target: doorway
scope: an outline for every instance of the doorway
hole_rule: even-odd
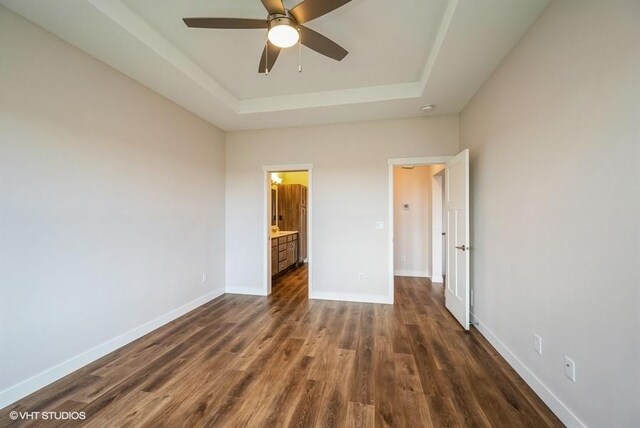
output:
[[[459,154],[451,157],[409,158],[389,159],[389,252],[388,256],[389,270],[388,286],[389,300],[393,303],[396,259],[402,262],[402,251],[411,251],[412,247],[407,250],[405,243],[401,242],[402,235],[397,242],[394,233],[396,229],[395,219],[403,215],[403,210],[411,211],[411,205],[397,200],[394,196],[394,172],[396,168],[411,170],[419,166],[429,166],[444,164],[443,195],[443,219],[441,227],[446,232],[443,251],[445,259],[443,274],[446,278],[444,290],[446,308],[458,320],[465,330],[469,330],[470,296],[469,263],[469,151],[465,150]],[[429,271],[424,269],[415,271],[408,270],[409,275],[424,276],[433,276],[433,258],[429,258]],[[433,246],[433,238],[429,241],[430,253]],[[399,252],[395,254],[397,245]],[[429,212],[430,218],[433,212]],[[430,180],[429,185],[434,183]]]
[[[263,167],[265,188],[264,197],[264,275],[264,295],[271,294],[274,284],[278,285],[287,283],[287,278],[297,274],[297,283],[301,272],[306,272],[308,295],[311,295],[312,277],[312,164],[297,164],[295,165],[269,165]]]
[[[446,259],[446,217],[444,211],[444,205],[445,171],[443,165],[439,171],[434,173],[431,180],[431,204],[432,212],[431,231],[432,249],[431,280],[435,283],[444,283],[446,279],[445,269]]]
[[[435,283],[442,283],[442,191],[435,176],[444,170],[444,164],[422,165],[410,165],[394,166],[394,276],[402,276],[427,278]]]

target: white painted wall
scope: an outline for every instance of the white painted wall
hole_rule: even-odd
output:
[[[226,137],[227,205],[227,290],[260,294],[263,286],[263,269],[264,249],[262,245],[263,208],[263,165],[313,163],[313,261],[313,297],[382,302],[391,300],[388,294],[388,202],[388,158],[451,155],[458,153],[458,116],[438,117],[253,131],[229,132]],[[375,221],[384,221],[386,230],[375,230]],[[363,281],[358,281],[358,272],[364,273]]]
[[[462,147],[472,149],[472,280],[475,290],[475,313],[482,329],[569,426],[578,424],[578,420],[592,427],[636,427],[640,418],[640,333],[640,195],[640,1],[554,1],[460,116]],[[563,355],[575,359],[578,380],[575,384],[563,375]],[[533,352],[533,332],[543,336],[543,355]]]
[[[0,6],[0,224],[0,407],[113,349],[221,293],[224,286],[224,135],[222,131]],[[203,285],[202,274],[208,273],[208,282]]]
[[[405,276],[430,277],[431,239],[431,166],[416,166],[412,169],[405,169],[401,167],[394,167],[394,275]],[[409,209],[404,208],[405,203],[409,205]]]

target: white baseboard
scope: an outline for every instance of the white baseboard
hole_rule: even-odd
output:
[[[69,359],[0,392],[0,409],[5,407],[34,392],[104,356],[117,349],[122,347],[172,321],[206,303],[224,294],[224,289],[218,289],[170,311],[144,324]]]
[[[264,292],[263,292],[262,288],[246,287],[227,287],[226,289],[226,293],[229,294],[241,294],[246,295],[265,296]]]
[[[442,276],[438,276],[436,277],[432,277],[431,280],[432,283],[442,283],[444,282],[444,278]]]
[[[476,327],[479,331],[510,365],[534,391],[542,400],[565,425],[570,428],[576,427],[586,428],[586,425],[532,372],[487,326],[472,313],[472,318],[477,323]]]
[[[333,293],[315,292],[311,292],[310,299],[326,300],[341,301],[351,302],[370,303],[393,304],[393,299],[389,299],[389,296],[379,295],[349,294],[347,293]]]
[[[394,270],[394,276],[413,277],[424,277],[428,278],[429,274],[426,272],[414,270]]]

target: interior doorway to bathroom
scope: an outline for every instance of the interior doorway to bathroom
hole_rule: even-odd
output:
[[[311,283],[311,167],[307,165],[277,166],[265,167],[265,199],[266,217],[265,274],[265,295],[282,291],[290,293],[294,287],[298,292],[310,295]]]

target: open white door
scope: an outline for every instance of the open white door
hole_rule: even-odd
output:
[[[469,189],[469,151],[465,150],[446,163],[445,170],[445,198],[446,228],[446,276],[445,303],[447,308],[461,324],[465,329],[469,330]]]

